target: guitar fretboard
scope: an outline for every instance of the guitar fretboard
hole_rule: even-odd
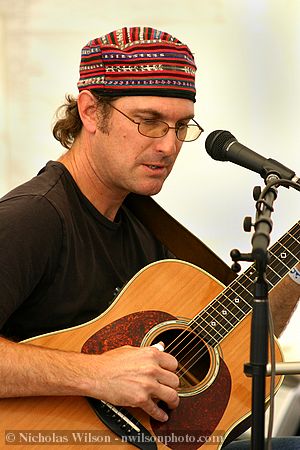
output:
[[[256,276],[256,270],[254,264],[241,275],[237,278],[203,310],[190,321],[189,326],[193,330],[212,346],[219,344],[252,310],[253,291],[253,287]],[[270,258],[266,274],[269,285],[269,290],[273,289],[279,282],[297,263],[300,259],[300,222],[298,222],[268,250]]]

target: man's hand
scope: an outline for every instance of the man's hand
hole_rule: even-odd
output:
[[[169,418],[167,415],[157,404],[158,399],[164,401],[170,409],[176,408],[179,403],[179,397],[177,391],[179,384],[179,379],[175,372],[178,365],[177,361],[172,355],[163,352],[154,347],[139,348],[126,346],[105,353],[101,355],[94,355],[95,363],[92,369],[94,382],[88,395],[102,399],[116,405],[139,407],[156,420],[165,421]],[[96,364],[96,357],[98,360]]]

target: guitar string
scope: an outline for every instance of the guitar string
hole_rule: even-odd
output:
[[[250,310],[246,312],[247,315],[249,311],[250,313],[251,309],[251,308],[248,309]],[[195,339],[198,337],[196,336],[193,338]],[[185,348],[180,350],[183,350],[181,351],[185,350]],[[228,333],[228,330],[225,331]],[[218,307],[220,306],[219,304]],[[216,310],[218,309],[217,307]],[[294,265],[294,262],[293,263]],[[280,277],[279,278],[280,280]],[[245,315],[245,314],[244,313],[244,315]],[[240,319],[240,318],[239,317],[239,319]],[[224,328],[224,327],[223,326],[223,328]],[[186,333],[186,330],[185,331]],[[195,336],[195,333],[194,334]],[[220,333],[219,332],[219,334],[220,334]],[[190,342],[191,342],[191,341],[190,340]],[[205,351],[206,351],[206,350],[205,349]]]
[[[209,310],[215,311],[214,310],[213,304],[209,304],[201,314],[199,317],[197,316],[188,324],[188,326],[196,324],[199,325],[198,322],[199,318],[200,318],[202,322],[206,326],[202,327],[202,333],[204,330],[208,336],[212,340],[216,340],[214,336],[209,332],[207,328],[212,326],[211,325],[211,320],[209,324],[208,321],[209,317],[211,314]],[[238,316],[234,314],[230,314],[239,321],[244,315],[244,313],[243,309],[239,308],[238,308],[241,313],[241,317]],[[181,345],[181,341],[178,339],[183,336],[182,335],[182,334],[178,336],[177,340],[179,341],[176,346],[175,346],[173,350],[174,350]],[[224,297],[224,293],[220,293],[215,300],[215,302],[218,302],[220,298]],[[198,338],[197,334],[193,332],[194,340]],[[222,335],[216,329],[213,331],[217,332],[222,338]],[[174,345],[175,340],[171,343]],[[169,349],[167,345],[166,350]],[[232,290],[231,288],[232,292],[234,292],[233,288]],[[185,349],[181,349],[181,351],[183,350]],[[218,342],[217,340],[216,343]]]
[[[252,284],[253,281],[251,277],[255,272],[252,265],[248,270],[243,273],[245,279],[247,279],[247,277]],[[204,352],[185,372],[180,375],[181,379],[193,366],[195,364],[200,360],[207,351],[207,349],[204,349]],[[219,307],[224,308],[224,305],[218,301],[219,297],[222,297],[222,293],[217,296],[217,297],[213,303],[219,303],[217,308],[215,308],[215,311],[217,311]],[[276,254],[272,252],[270,252],[275,259],[276,260],[277,258],[282,265],[282,260],[278,258]],[[125,411],[127,410],[122,407],[118,407],[118,412],[119,410],[122,414],[123,409]],[[280,275],[276,273],[276,271],[272,269],[271,264],[270,267],[272,271],[273,271],[275,276],[279,276]],[[290,253],[288,249],[278,241],[279,244],[286,250]],[[189,361],[189,362],[193,360],[197,355],[197,352]],[[244,311],[240,309],[236,304],[235,306],[241,311],[243,316],[244,312]],[[232,282],[228,287],[229,289],[229,286],[234,294],[235,294],[235,292],[231,287]],[[231,327],[232,327],[231,323],[228,321],[226,317],[223,316],[223,319],[227,320]],[[228,332],[229,332],[225,327],[221,324],[222,327]],[[233,301],[229,298],[230,297],[224,296],[228,298],[230,302]],[[243,283],[239,283],[242,287],[243,287]],[[179,337],[179,336],[173,341],[175,342]],[[170,348],[170,343],[166,348],[165,351],[169,346]],[[240,281],[241,276],[237,279]],[[229,290],[226,287],[225,291]],[[295,240],[299,243],[300,243],[297,239]],[[288,269],[290,268],[284,264]],[[248,271],[250,276],[249,278],[248,276]],[[296,238],[293,235],[292,238]],[[181,333],[183,335],[185,331]],[[199,325],[197,322],[196,320],[197,325]],[[292,256],[294,256],[293,254],[292,252]],[[199,318],[201,319],[201,315]],[[238,280],[233,280],[236,281]],[[209,306],[211,305],[206,305]],[[250,310],[251,312],[251,307]],[[189,343],[191,342],[190,340]]]
[[[194,337],[193,339],[189,341],[188,345],[190,345],[193,340],[197,339],[200,335],[195,335],[194,331],[193,333]],[[167,346],[165,350],[167,350],[170,346],[174,344],[175,341],[179,339],[179,335],[172,343]],[[180,352],[179,351],[177,358],[179,355],[179,354],[186,349],[187,345],[182,349],[180,349]],[[287,248],[280,243],[281,246],[290,253],[294,256]],[[181,334],[180,336],[182,337],[184,333],[188,330],[184,330]],[[291,238],[296,240],[298,243],[298,241],[292,234]],[[228,334],[228,330],[221,324],[222,328],[224,328]],[[205,347],[204,352],[202,355],[207,352],[207,347],[206,349]],[[188,363],[195,357],[195,353],[193,356]],[[181,342],[175,346],[173,350],[180,344],[181,344]],[[194,322],[192,321],[194,320],[198,324],[196,320],[194,318],[190,323]],[[276,273],[273,275],[275,275],[279,276],[280,275]],[[186,373],[190,368],[183,372]],[[189,354],[193,349],[192,349],[187,353]],[[209,336],[212,338],[215,340],[216,339],[212,337],[214,336]],[[243,283],[238,283],[241,284],[244,288]],[[222,307],[221,303],[220,305],[219,303],[218,307],[220,306]],[[218,308],[215,308],[215,310],[216,312]],[[281,262],[283,261],[279,260],[280,263],[283,263]],[[218,331],[217,330],[218,334],[219,334],[222,336]],[[219,297],[223,295],[219,295],[217,298]],[[285,266],[289,268],[289,267],[284,264]],[[250,270],[253,269],[251,266]],[[225,318],[225,319],[228,322],[227,318]],[[197,361],[192,364],[194,365]],[[249,311],[250,313],[251,309],[251,307]],[[249,280],[251,281],[251,277]],[[239,317],[239,321],[241,320]],[[249,272],[249,268],[248,271],[246,272]],[[224,338],[225,336],[221,337]],[[186,339],[187,337],[183,338]],[[196,356],[198,352],[199,353],[198,351],[196,354]],[[184,374],[180,375],[183,376]],[[248,314],[248,313],[249,312],[245,313]],[[210,335],[210,333],[207,334]],[[238,280],[233,280],[236,281]],[[234,284],[233,282],[232,284]],[[224,317],[222,318],[224,319]],[[275,261],[276,263],[276,260]],[[280,280],[280,277],[279,278]],[[271,285],[271,282],[270,283]],[[230,286],[231,288],[231,285]],[[206,323],[206,320],[205,321]],[[205,331],[205,328],[204,329]],[[180,374],[180,371],[179,372]]]
[[[190,341],[189,336],[185,336],[185,339],[187,343],[185,346],[180,348],[180,352],[177,355],[178,358],[182,352],[184,352],[185,359],[187,359],[191,353],[192,355],[190,358],[177,373],[179,375],[183,375],[187,372],[186,371],[190,369],[192,365],[194,365],[197,361],[199,359],[207,352],[207,347],[202,346],[199,348],[198,336],[195,332],[191,332],[193,333],[193,339],[191,340]],[[195,353],[195,347],[190,348],[188,352],[187,351],[188,346],[191,346],[191,342],[195,341],[196,339],[197,352]],[[223,308],[223,305],[219,302],[217,302],[219,306],[215,309],[217,310],[219,307]],[[245,317],[246,313],[242,313],[242,317],[239,317],[240,320]],[[228,334],[229,329],[224,329],[226,330],[226,334],[224,335]],[[210,345],[211,341],[211,340],[207,341]],[[197,357],[198,357],[196,361],[192,361]],[[180,343],[182,344],[185,342],[183,341]],[[221,336],[222,339],[225,336]],[[228,320],[227,321],[229,324]]]
[[[180,377],[181,377],[190,370],[193,365],[207,352],[207,348],[205,348],[204,351],[200,357],[187,369],[186,369],[184,373],[182,373]],[[193,356],[188,362],[188,363],[197,356],[198,351],[197,353],[193,355]],[[275,286],[282,277],[279,277],[279,274],[276,273],[272,276],[277,275],[279,278],[279,279],[275,284]],[[289,269],[298,262],[293,261],[293,265],[292,263],[291,267],[287,266],[285,266]],[[183,366],[183,368],[178,371],[177,374],[185,368],[185,366]],[[289,253],[291,253],[292,257],[297,259],[289,250]],[[275,264],[277,262],[279,262],[275,260]],[[194,339],[197,338],[195,335]],[[183,351],[185,347],[181,350]],[[278,261],[281,263],[281,260]],[[292,235],[292,239],[294,238]],[[287,247],[286,250],[288,251]],[[271,282],[268,283],[272,284]],[[273,284],[272,289],[274,286]],[[250,308],[249,313],[251,310]],[[298,241],[297,238],[296,241]],[[223,339],[225,337],[224,335]]]
[[[195,318],[189,323],[192,324],[193,322],[193,321],[197,323],[197,321]],[[216,298],[218,299],[223,294],[224,297],[224,291]],[[248,270],[249,274],[253,269],[253,267],[251,267],[249,272],[249,268]],[[230,286],[231,290],[235,293],[234,288],[233,290],[230,284]],[[177,340],[181,337],[180,335],[175,339]],[[231,303],[231,299],[228,297],[227,297],[229,300]],[[245,314],[245,311],[242,311],[243,315]],[[233,314],[232,315],[233,317],[237,317]],[[252,279],[250,277],[250,279],[252,283]],[[227,290],[229,289],[225,289],[225,293]],[[239,316],[238,321],[240,320],[240,317]],[[175,341],[173,341],[172,344],[173,345]],[[251,309],[250,307],[249,312]],[[246,315],[248,312],[247,310]],[[212,306],[210,305],[209,305],[207,306]],[[208,312],[206,311],[205,311],[203,312]],[[206,314],[209,315],[209,314],[210,313]],[[243,288],[243,283],[242,286]],[[252,298],[252,293],[251,296]],[[234,281],[236,281],[235,279]],[[233,282],[232,284],[234,284]],[[235,306],[237,306],[236,304]],[[249,304],[248,305],[249,307]],[[196,317],[197,319],[197,316]],[[167,347],[166,348],[167,350]]]
[[[201,348],[195,353],[196,352],[193,353],[191,358],[184,364],[180,370],[176,372],[179,377],[179,378],[183,378],[183,377],[187,372],[191,370],[194,365],[208,352],[208,346]],[[204,343],[205,346],[208,343]],[[209,341],[208,344],[209,346]]]
[[[190,370],[193,365],[197,363],[197,361],[203,357],[207,351],[207,347],[205,348],[201,348],[195,353],[194,351],[195,347],[191,349],[190,349],[187,355],[185,353],[185,358],[190,353],[192,353],[192,356],[178,372],[177,370],[177,375],[184,376],[186,372]],[[183,351],[187,349],[187,347],[189,344],[187,345],[181,349],[178,355]],[[251,307],[248,312],[242,317],[242,319],[246,317],[251,310]],[[197,339],[197,336],[194,336],[194,339]],[[185,339],[188,339],[187,335]],[[210,344],[209,340],[207,344]],[[196,360],[194,359],[198,357]],[[221,337],[224,338],[225,336]],[[195,360],[194,362],[192,361]]]
[[[247,276],[248,274],[247,273],[248,271],[251,275],[251,272],[253,268],[254,267],[251,267],[249,272],[249,269],[246,273]],[[279,278],[280,280],[281,277],[280,276],[276,274]],[[253,280],[250,278],[249,279],[252,283]],[[294,260],[292,264],[292,265],[295,264]],[[242,286],[243,288],[243,283],[240,283]],[[294,258],[293,254],[291,254],[293,258]],[[252,298],[252,293],[251,296]],[[290,252],[289,251],[289,253],[290,253]],[[280,260],[280,262],[281,262],[281,261]],[[253,272],[252,271],[252,273],[253,273]],[[231,288],[231,285],[230,286]],[[227,288],[227,290],[228,290],[228,289]],[[225,289],[225,291],[226,291],[226,290]],[[221,293],[221,295],[222,295],[222,294]],[[208,304],[208,306],[209,306],[209,305]],[[251,311],[251,308],[250,309]],[[248,312],[248,311],[247,310],[247,312]],[[196,317],[197,319],[197,316]],[[194,318],[194,320],[195,320],[195,319]],[[192,324],[192,321],[191,322]]]
[[[194,364],[196,364],[201,357],[207,352],[207,348],[205,348],[204,351],[196,361],[187,369],[180,375],[180,378],[182,378],[184,374],[188,372]],[[198,351],[197,353],[193,355],[193,356],[188,362],[188,363],[198,355],[196,354],[200,352]],[[176,373],[180,373],[180,370],[181,372],[183,368],[186,368],[186,366],[185,366]],[[293,265],[297,264],[295,263],[297,262],[293,261]],[[285,266],[289,269],[292,267]],[[281,260],[278,261],[281,263]],[[292,256],[294,257],[293,253]],[[278,282],[277,280],[276,285]],[[280,281],[280,276],[279,279]],[[251,310],[250,308],[250,310],[249,313]],[[273,275],[275,275],[274,273]],[[292,237],[293,239],[293,236]],[[296,240],[297,242],[297,239]],[[287,248],[286,249],[287,251]],[[275,261],[276,263],[276,260]]]
[[[220,297],[225,297],[229,302],[229,306],[230,308],[233,300],[230,297],[233,293],[235,298],[239,295],[237,293],[234,288],[233,290],[233,285],[235,284],[236,280],[234,280],[227,288],[216,297],[215,301],[219,301]],[[190,321],[189,325],[193,325],[194,323],[198,324],[197,320],[199,319],[197,318],[203,319],[203,314],[206,313],[207,318],[210,314],[208,310],[213,306],[214,300],[212,303],[208,304],[202,313],[197,315]],[[234,307],[238,310],[237,312],[242,314],[243,317],[245,315],[245,311],[243,310],[243,306],[247,305],[244,300],[245,299],[241,298],[239,301],[239,303],[241,299],[242,304],[240,306],[238,303],[234,303]],[[239,321],[240,317],[230,311],[230,314]],[[225,294],[229,291],[231,291],[230,295],[229,296]],[[207,331],[206,328],[203,328],[203,331]],[[208,333],[212,339],[214,337]],[[223,306],[223,302],[219,304]],[[178,339],[180,338],[180,334],[177,338]],[[167,349],[169,347],[166,347],[166,351]],[[171,343],[174,344],[174,341]],[[203,321],[206,322],[206,320]]]
[[[247,280],[247,277],[252,284],[253,280],[252,281],[251,277],[248,277],[248,273],[249,271],[250,276],[253,275],[253,271],[255,274],[255,270],[253,266],[251,266],[248,270],[244,272],[245,277]],[[280,264],[282,264],[282,260],[278,258],[276,254],[275,253],[270,251],[270,254],[275,258],[274,261],[278,260]],[[198,360],[202,358],[203,354],[197,361],[195,361],[185,373],[181,374],[180,378],[182,378],[187,371],[191,369],[191,368]],[[291,253],[292,257],[295,257],[292,252],[291,252],[282,244],[278,241],[281,246],[290,253]],[[271,269],[274,273],[273,275],[277,276],[277,277],[281,278],[277,272],[271,267]],[[295,239],[299,244],[300,242],[300,241],[299,241],[292,235],[291,237]],[[217,296],[216,300],[220,297],[222,297],[222,293]],[[125,408],[121,407],[120,410],[121,411]],[[165,348],[166,351],[170,344]],[[232,283],[227,287],[229,288],[233,283]],[[179,336],[174,340],[175,342],[179,337]],[[292,267],[286,266],[289,269]],[[243,288],[243,284],[241,282],[241,284]],[[222,306],[221,302],[219,306]],[[271,285],[272,283],[268,280]],[[279,282],[277,280],[277,282],[275,285]],[[297,259],[298,259],[299,262],[299,256]],[[224,290],[227,291],[227,288]],[[181,334],[183,335],[183,331]],[[232,291],[234,292],[233,288]],[[274,247],[273,245],[272,249]],[[299,226],[299,221],[298,224]],[[206,349],[205,352],[207,351]]]
[[[251,266],[245,273],[247,277],[248,275],[248,271],[251,276],[254,272],[255,274],[255,267],[253,271],[253,266]],[[282,237],[281,240],[283,240],[287,237],[286,236],[293,238],[292,239],[298,240],[296,239],[295,239],[294,235],[288,235],[288,233]],[[294,225],[294,226],[290,231],[290,232],[300,224],[300,222]],[[180,334],[173,342],[172,344],[177,340],[180,338]],[[234,283],[232,283],[227,287],[230,288],[232,287],[230,286]],[[227,297],[230,302],[231,302],[231,298]],[[192,324],[194,319],[189,323]],[[253,281],[250,277],[251,283],[253,282]],[[229,289],[225,289],[226,292]],[[238,306],[236,303],[235,306]],[[273,248],[276,244],[274,244]],[[219,296],[217,298],[221,296],[219,294]],[[207,307],[211,305],[207,305]],[[224,290],[223,293],[224,295]],[[236,281],[235,279],[234,281]],[[234,290],[233,291],[234,293]],[[222,296],[222,293],[221,294]],[[197,316],[196,317],[197,319]],[[167,350],[167,347],[166,348]]]

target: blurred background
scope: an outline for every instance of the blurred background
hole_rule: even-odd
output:
[[[240,142],[261,154],[279,161],[300,174],[299,152],[300,136],[300,0],[186,0],[182,3],[171,0],[152,0],[148,2],[133,0],[118,0],[107,2],[95,0],[0,0],[0,195],[35,175],[48,160],[58,158],[63,150],[52,136],[51,128],[55,111],[63,103],[66,92],[77,95],[77,82],[81,48],[91,39],[123,26],[151,26],[171,33],[189,46],[195,55],[197,66],[197,88],[196,119],[206,131],[197,142],[185,144],[172,174],[167,181],[163,190],[155,199],[170,213],[215,251],[227,264],[231,264],[229,253],[233,247],[247,253],[251,249],[251,235],[243,231],[242,224],[245,215],[254,216],[255,206],[252,196],[253,186],[264,184],[259,175],[227,162],[215,162],[206,153],[204,143],[208,134],[215,129],[229,130]],[[299,219],[300,206],[299,193],[295,190],[280,188],[273,216],[272,244]],[[280,340],[287,360],[300,360],[299,330],[300,310],[299,306]]]

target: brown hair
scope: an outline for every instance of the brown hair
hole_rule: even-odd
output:
[[[57,109],[55,116],[57,119],[53,127],[53,135],[65,148],[70,149],[75,139],[79,134],[82,128],[82,123],[78,109],[77,99],[68,93],[66,96],[66,102]],[[110,98],[97,95],[92,92],[97,102],[98,112],[99,110],[98,125],[99,129],[104,133],[108,133],[108,120],[111,112],[110,103],[117,99],[119,97]]]

